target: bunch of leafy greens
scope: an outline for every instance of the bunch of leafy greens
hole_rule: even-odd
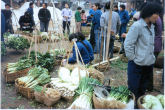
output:
[[[17,79],[19,85],[21,85],[27,88],[33,88],[37,85],[44,86],[42,85],[46,84],[50,82],[50,76],[48,70],[39,66],[37,67],[35,67],[30,70],[29,69],[28,75],[20,78],[18,78],[18,81]]]
[[[6,46],[13,49],[18,50],[16,51],[21,50],[28,49],[30,46],[30,44],[28,40],[22,37],[10,36],[8,36],[8,40],[6,42]]]
[[[21,70],[32,67],[32,65],[34,65],[32,60],[30,59],[25,59],[23,60],[19,60],[18,62],[14,63],[8,63],[7,66],[7,71],[10,73],[14,73]]]
[[[76,107],[82,109],[92,109],[92,96],[94,88],[92,84],[91,86],[89,83],[96,84],[100,85],[101,83],[96,79],[85,77],[83,78],[82,78],[79,84],[79,86],[76,92],[78,93],[76,94],[77,96],[76,100],[74,101],[70,107],[72,110],[72,107]]]
[[[54,67],[55,61],[54,57],[49,53],[47,52],[46,54],[42,54],[38,52],[37,53],[37,63],[36,60],[36,55],[34,51],[32,51],[29,58],[32,59],[34,65],[40,66],[49,70],[50,71],[52,71]],[[25,56],[20,59],[28,59],[28,55]]]

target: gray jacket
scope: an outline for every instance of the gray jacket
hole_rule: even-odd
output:
[[[121,22],[120,24],[120,17],[118,13],[113,11],[112,13],[112,17],[111,30],[112,31],[116,34],[119,30]],[[100,24],[101,28],[104,28],[104,30],[107,30],[108,26],[109,18],[109,10],[105,10],[107,11],[103,13],[100,19]]]
[[[137,65],[144,66],[148,66],[154,64],[155,60],[154,51],[154,35],[155,37],[154,29],[154,25],[152,24],[150,28],[147,26],[146,22],[142,19],[140,19],[140,20],[134,23],[131,27],[126,37],[126,39],[124,43],[125,52],[127,57],[129,60],[133,60]]]

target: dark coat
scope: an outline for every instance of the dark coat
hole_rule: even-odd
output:
[[[24,16],[26,15],[22,16],[21,16],[19,20],[20,28],[21,30],[26,31],[32,31],[33,29],[31,28],[35,25],[33,20],[31,16],[30,15],[27,17]],[[29,25],[27,26],[24,25],[24,23],[29,23]]]
[[[5,17],[2,11],[1,16],[1,41],[5,41],[4,40],[3,34],[5,33]]]
[[[51,15],[49,10],[47,9],[42,8],[42,9],[39,10],[38,16],[40,21],[43,22],[49,22],[51,18]]]

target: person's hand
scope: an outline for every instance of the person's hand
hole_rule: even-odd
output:
[[[27,26],[27,23],[24,23],[25,26]]]
[[[27,27],[29,24],[30,23],[27,23]]]
[[[126,35],[128,34],[124,33],[123,33],[121,37],[124,38],[126,38]]]

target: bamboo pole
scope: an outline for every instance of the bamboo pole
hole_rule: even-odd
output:
[[[114,0],[111,0],[110,5],[109,19],[108,27],[107,38],[106,51],[106,59],[108,60],[109,46],[110,42],[111,30],[111,25],[112,21],[111,23],[112,17],[112,12],[113,4]]]

